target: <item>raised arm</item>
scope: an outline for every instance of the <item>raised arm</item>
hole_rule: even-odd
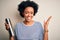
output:
[[[44,39],[42,40],[48,40],[48,25],[50,20],[52,16],[50,16],[47,20],[46,22],[44,19]]]

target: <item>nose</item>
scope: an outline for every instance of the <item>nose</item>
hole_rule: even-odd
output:
[[[32,16],[32,14],[30,13],[28,13],[28,16]]]

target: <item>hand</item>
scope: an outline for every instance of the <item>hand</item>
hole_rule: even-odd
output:
[[[48,26],[49,22],[52,17],[51,15],[47,20],[46,22],[44,19],[44,31],[48,31]]]
[[[6,30],[9,30],[9,24],[5,23],[5,26]]]

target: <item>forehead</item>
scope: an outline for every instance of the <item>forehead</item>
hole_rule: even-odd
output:
[[[34,8],[32,7],[26,7],[24,11],[34,11]]]

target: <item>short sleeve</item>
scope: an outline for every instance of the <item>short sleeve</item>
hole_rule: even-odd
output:
[[[14,39],[17,40],[17,35],[16,37],[17,31],[17,24],[15,25],[14,34],[15,34]]]
[[[40,36],[40,40],[43,40],[44,30],[42,24],[41,23],[39,24],[40,26],[41,31]]]

